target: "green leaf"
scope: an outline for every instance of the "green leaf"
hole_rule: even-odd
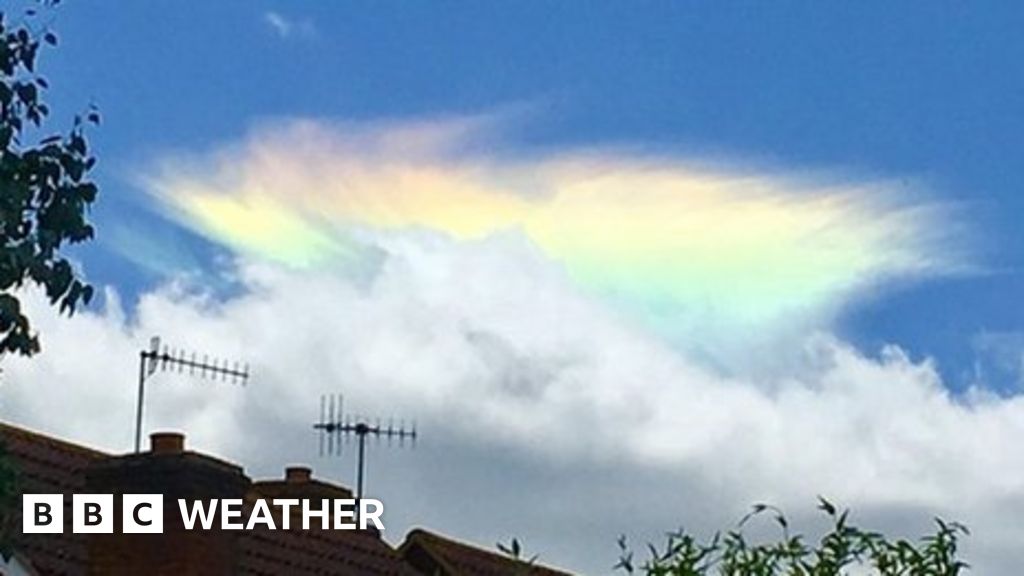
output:
[[[6,353],[32,355],[40,349],[39,340],[13,292],[27,283],[39,284],[59,311],[73,314],[80,304],[86,304],[93,298],[93,289],[84,282],[60,252],[64,246],[93,238],[94,231],[87,218],[89,208],[98,196],[98,188],[86,178],[96,159],[88,155],[88,144],[81,118],[77,118],[66,137],[48,136],[37,142],[27,141],[36,131],[26,135],[27,125],[42,126],[51,112],[42,97],[49,86],[47,79],[35,72],[40,45],[57,45],[57,35],[45,28],[37,41],[36,33],[23,24],[9,28],[0,13],[0,126],[0,356]],[[95,106],[90,105],[85,116],[91,124],[99,124],[99,113]],[[47,7],[57,5],[56,0],[38,0]]]

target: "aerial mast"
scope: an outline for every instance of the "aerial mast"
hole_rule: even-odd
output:
[[[148,378],[154,375],[156,371],[172,371],[177,367],[177,372],[182,373],[187,367],[189,375],[199,374],[204,379],[208,377],[245,385],[250,377],[248,364],[241,368],[236,361],[232,366],[226,361],[221,362],[204,354],[200,360],[195,352],[188,354],[182,350],[175,351],[165,346],[161,349],[160,337],[151,337],[150,348],[139,352],[139,363],[137,405],[135,423],[135,438],[134,449],[136,454],[141,451],[141,445],[145,392],[145,385]]]
[[[320,408],[320,420],[312,426],[320,432],[320,455],[342,455],[342,439],[355,436],[358,443],[357,460],[357,478],[356,499],[361,499],[364,494],[367,437],[386,438],[390,445],[392,441],[397,440],[400,446],[404,445],[405,439],[409,439],[414,447],[418,435],[415,423],[407,429],[403,420],[397,427],[393,420],[389,420],[387,426],[383,426],[378,418],[372,423],[366,418],[343,415],[343,397],[339,395],[321,395]]]

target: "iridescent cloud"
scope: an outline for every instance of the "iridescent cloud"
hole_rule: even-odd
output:
[[[256,130],[244,141],[207,155],[168,160],[146,178],[146,185],[187,226],[242,253],[305,267],[347,259],[361,248],[350,237],[353,230],[396,231],[425,228],[469,243],[506,230],[521,233],[584,287],[666,325],[683,312],[709,315],[734,326],[755,327],[796,313],[833,308],[857,291],[887,280],[949,273],[963,268],[962,251],[953,250],[944,208],[913,199],[920,196],[889,182],[792,175],[773,170],[760,171],[624,149],[569,150],[529,155],[497,152],[488,124],[470,118],[434,122],[351,125],[296,121]]]

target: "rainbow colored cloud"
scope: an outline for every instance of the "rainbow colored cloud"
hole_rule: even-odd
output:
[[[169,160],[145,182],[183,224],[240,252],[301,267],[344,259],[358,249],[347,232],[359,228],[386,232],[425,228],[467,243],[508,230],[520,232],[581,285],[665,324],[682,310],[713,315],[735,325],[753,327],[798,312],[834,307],[857,291],[887,280],[951,273],[962,268],[962,251],[953,250],[944,208],[907,198],[907,191],[885,182],[835,181],[723,167],[704,167],[674,157],[619,150],[569,151],[530,156],[494,152],[487,123],[469,119],[400,124],[334,125],[299,120],[258,130],[241,143],[206,156]]]

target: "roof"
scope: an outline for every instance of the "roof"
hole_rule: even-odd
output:
[[[0,439],[15,465],[18,486],[21,493],[61,493],[68,494],[85,492],[85,470],[90,464],[109,456],[101,452],[52,438],[43,434],[0,423]],[[23,536],[20,529],[21,506],[16,506],[14,517],[15,526],[13,533],[15,548],[30,561],[39,574],[47,576],[73,576],[87,573],[87,551],[84,537],[67,531],[63,534],[32,535],[31,539]],[[65,499],[65,518],[71,518],[71,499]]]
[[[381,539],[376,531],[299,530],[301,513],[293,508],[290,530],[281,529],[279,513],[272,506],[272,515],[279,526],[277,530],[271,531],[262,526],[250,531],[242,532],[239,547],[238,574],[249,576],[274,576],[282,574],[313,574],[334,575],[371,574],[385,576],[415,576],[393,548]],[[299,483],[277,480],[254,482],[246,501],[248,509],[253,506],[256,499],[292,498],[327,499],[352,499],[352,492],[346,488],[313,479]],[[247,509],[243,518],[250,513]]]
[[[249,496],[270,499],[288,497],[292,498],[339,499],[353,499],[353,494],[351,490],[337,485],[315,479],[311,479],[300,484],[290,483],[285,480],[263,480],[252,483]]]
[[[238,543],[234,574],[248,576],[274,576],[290,574],[409,576],[413,573],[393,548],[380,538],[376,532],[304,530],[276,530],[256,529],[237,533]],[[87,468],[146,464],[137,457],[111,455],[0,422],[0,440],[5,446],[17,473],[20,493],[87,493]],[[87,535],[75,535],[69,530],[57,535],[33,534],[26,537],[21,532],[20,506],[16,506],[13,528],[14,544],[20,558],[28,560],[40,576],[84,576],[91,571]],[[314,480],[299,486],[276,480],[253,483],[246,499],[248,507],[258,498],[292,497],[309,498],[351,498],[351,491],[344,487]],[[218,468],[239,468],[198,452],[185,452],[175,459],[178,464],[188,466],[216,464]],[[71,518],[71,498],[65,498],[65,523]]]
[[[273,531],[262,528],[241,532],[238,551],[237,574],[247,576],[276,576],[284,574],[354,575],[408,576],[415,574],[404,563],[394,549],[374,534],[350,531],[299,530],[294,528],[287,530],[280,529]]]
[[[386,543],[376,531],[270,530],[258,528],[236,533],[232,573],[247,576],[268,576],[286,574],[405,576],[417,574],[435,576],[568,576],[566,572],[522,562],[420,529],[413,530],[398,551]],[[171,456],[149,453],[133,456],[116,456],[53,438],[40,433],[0,423],[0,438],[15,467],[20,491],[24,493],[90,493],[87,478],[98,470],[115,469],[124,464],[122,472],[134,478],[134,469],[156,460],[192,468],[212,468],[226,472],[218,478],[243,478],[248,491],[244,495],[247,507],[254,505],[255,500],[282,497],[319,498],[351,498],[351,491],[341,486],[310,479],[300,482],[273,480],[250,483],[240,468],[198,452],[185,452]],[[21,559],[27,560],[40,576],[84,576],[90,572],[89,546],[96,543],[87,535],[76,535],[67,530],[62,534],[20,534],[21,508],[17,506],[11,518],[14,546]],[[65,498],[65,523],[71,518],[71,498]]]
[[[422,529],[414,529],[407,536],[399,551],[404,559],[424,574],[448,576],[569,576],[569,573],[536,564],[531,564],[494,552],[488,551],[472,545],[447,538]]]

